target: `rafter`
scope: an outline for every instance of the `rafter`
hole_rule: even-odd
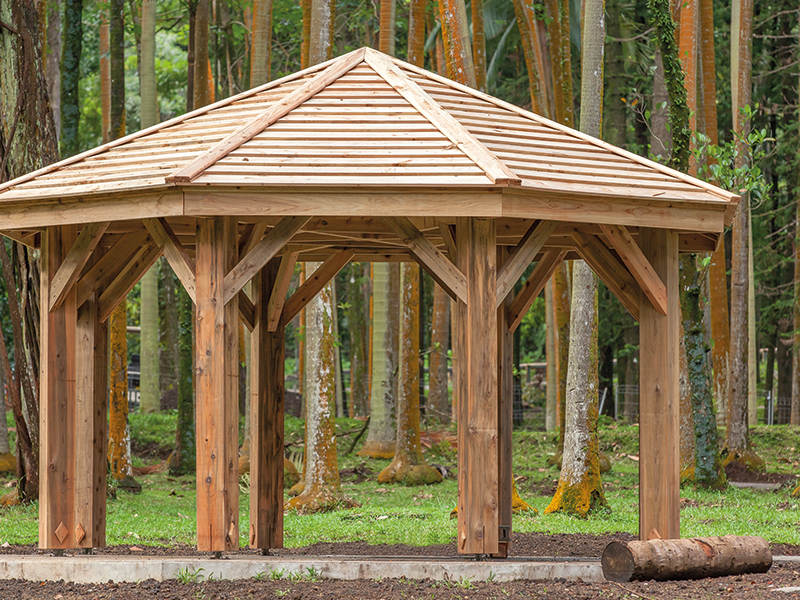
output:
[[[348,264],[355,254],[353,250],[345,250],[330,257],[318,267],[286,302],[281,315],[281,326],[284,326],[291,321],[342,268]]]
[[[545,253],[527,279],[522,288],[514,298],[509,308],[508,325],[510,331],[515,331],[525,316],[532,304],[565,256],[567,252],[563,250],[552,250]]]
[[[77,305],[80,306],[85,303],[94,291],[99,287],[111,282],[140,249],[149,237],[146,231],[139,230],[125,235],[112,246],[85,274],[81,276],[76,285],[77,293]]]
[[[463,273],[446,257],[405,217],[385,217],[384,221],[391,230],[396,233],[407,246],[410,252],[419,263],[452,298],[467,303],[467,280]]]
[[[151,241],[148,245],[141,247],[131,261],[128,262],[122,270],[102,293],[99,300],[99,318],[101,322],[105,322],[115,308],[127,295],[144,274],[156,261],[160,257],[162,252],[156,243]]]

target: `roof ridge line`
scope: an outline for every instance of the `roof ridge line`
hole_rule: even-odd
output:
[[[89,158],[168,127],[180,124],[189,119],[205,114],[211,110],[223,107],[249,97],[323,69],[343,57],[339,57],[297,72],[229,97],[214,103],[207,105],[138,131],[65,159],[56,162],[6,182],[0,183],[0,194],[8,189],[27,182],[41,175],[45,175],[83,160]]]
[[[403,62],[403,67],[408,68],[418,74],[443,84],[448,85],[500,107],[512,111],[519,115],[544,125],[549,126],[574,137],[584,140],[643,165],[654,169],[664,174],[678,178],[682,181],[703,189],[725,200],[732,201],[738,201],[741,197],[734,193],[651,160],[574,129],[537,114],[454,81],[432,72],[427,71],[409,63],[393,58],[394,62]]]
[[[272,105],[188,163],[165,178],[165,183],[185,184],[191,182],[198,177],[208,168],[250,140],[272,124],[324,89],[333,82],[363,62],[365,50],[362,48],[335,60],[329,67],[290,93],[277,103]]]
[[[499,159],[457,120],[448,113],[426,92],[416,83],[399,70],[388,55],[367,48],[365,60],[378,74],[407,101],[481,169],[493,183],[513,185],[521,185],[521,178]]]

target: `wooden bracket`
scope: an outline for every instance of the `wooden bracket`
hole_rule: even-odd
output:
[[[102,293],[99,299],[99,318],[101,322],[105,322],[116,307],[126,296],[144,274],[156,261],[161,255],[161,249],[158,245],[152,242],[142,247],[136,254],[131,261],[126,264],[120,272]]]
[[[454,299],[467,303],[467,280],[463,273],[432,244],[416,227],[410,220],[404,217],[384,217],[383,220],[386,224],[407,246],[410,252],[419,263],[446,292]]]
[[[239,241],[239,251],[238,256],[245,257],[263,237],[266,232],[268,225],[267,221],[260,221],[256,223],[248,223],[245,227]]]
[[[352,250],[348,249],[333,255],[315,270],[285,303],[281,317],[281,326],[284,326],[291,321],[326,284],[349,262],[356,253]]]
[[[106,252],[77,282],[77,306],[83,305],[98,287],[104,287],[114,279],[134,257],[148,238],[147,231],[139,230],[125,235]]]
[[[614,294],[638,322],[639,316],[642,292],[634,278],[625,266],[613,254],[597,236],[574,230],[570,233],[576,244],[576,249],[579,254]]]
[[[284,217],[268,234],[255,244],[250,252],[244,256],[234,268],[224,277],[224,303],[226,304],[266,265],[307,222],[311,220],[312,216],[303,216],[301,217]]]
[[[645,295],[660,314],[667,315],[667,294],[666,287],[649,262],[625,226],[599,224],[601,228],[639,285]]]
[[[250,332],[254,331],[255,321],[255,307],[253,302],[247,295],[243,289],[238,295],[238,303],[239,315],[241,319]]]
[[[50,287],[49,310],[51,312],[59,308],[78,279],[84,267],[103,236],[110,222],[88,224],[84,226],[52,280]]]
[[[156,243],[163,251],[164,255],[192,301],[196,305],[196,268],[194,262],[185,250],[165,218],[158,219],[144,219],[144,224]]]
[[[286,301],[286,297],[299,253],[296,251],[291,251],[285,253],[282,257],[278,271],[275,284],[272,290],[267,310],[268,318],[267,328],[269,332],[275,332],[280,324],[282,312]]]
[[[564,250],[550,250],[541,258],[521,289],[514,298],[509,309],[508,322],[509,330],[513,332],[519,325],[532,304],[568,252]]]
[[[456,247],[453,226],[449,225],[450,224],[440,222],[439,227],[445,247],[447,251],[448,258],[455,264],[456,260]]]
[[[558,224],[556,221],[538,221],[533,223],[497,273],[497,308],[501,305],[512,290],[517,280],[521,277],[525,270],[539,252]]]

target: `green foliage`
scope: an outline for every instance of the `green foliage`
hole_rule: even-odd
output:
[[[183,584],[198,583],[204,580],[204,576],[202,575],[203,567],[195,568],[185,567],[180,569],[176,577],[177,581]],[[209,580],[211,580],[211,576],[209,576]]]

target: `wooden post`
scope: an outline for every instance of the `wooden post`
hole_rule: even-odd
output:
[[[79,548],[105,547],[108,416],[108,333],[107,322],[101,322],[99,314],[99,296],[103,290],[97,289],[77,311],[76,377],[76,397],[75,418],[77,429],[74,448],[75,474],[75,542]]]
[[[678,236],[676,232],[664,229],[642,229],[638,232],[642,251],[667,288],[667,316],[660,314],[646,297],[642,299],[640,306],[640,525],[640,540],[656,538],[679,538],[679,381],[679,309]]]
[[[238,482],[238,300],[236,296],[226,305],[224,301],[224,277],[237,262],[237,221],[230,217],[198,218],[196,259],[197,311],[196,348],[196,394],[197,516],[198,550],[218,552],[235,550],[239,548],[238,509],[239,488]]]
[[[252,343],[252,379],[250,451],[251,462],[250,475],[250,525],[249,542],[251,547],[264,550],[283,547],[284,422],[284,326],[279,324],[276,331],[269,332],[270,317],[269,308],[271,293],[279,278],[281,258],[273,258],[253,280],[255,315]]]
[[[458,441],[459,445],[458,474],[458,552],[472,554],[497,554],[499,550],[498,405],[497,359],[496,244],[495,222],[491,219],[475,218],[458,218],[456,237],[458,266],[467,279],[467,303],[459,301],[457,305],[457,354],[459,358],[458,395]]]
[[[74,515],[75,485],[75,456],[76,420],[75,349],[77,308],[75,288],[66,294],[60,306],[51,312],[49,308],[52,284],[55,274],[77,237],[77,226],[49,226],[42,235],[40,308],[41,320],[40,431],[40,493],[39,546],[43,549],[60,549],[76,547]]]
[[[513,373],[513,332],[509,327],[509,309],[513,300],[513,294],[508,294],[504,301],[497,309],[497,353],[498,403],[497,407],[498,419],[498,492],[499,510],[498,515],[499,529],[499,551],[495,556],[505,558],[510,554],[511,546],[512,516],[512,461],[513,397],[514,388]],[[501,266],[508,257],[508,249],[497,247],[497,264]]]

